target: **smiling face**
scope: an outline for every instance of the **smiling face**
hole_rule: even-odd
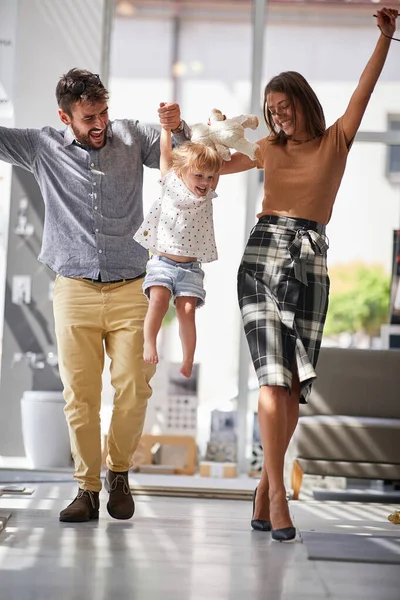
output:
[[[198,198],[207,195],[210,189],[214,189],[215,181],[216,178],[215,173],[206,170],[202,171],[193,171],[188,169],[181,172],[181,178],[184,183],[189,190]]]
[[[99,149],[105,146],[108,121],[108,107],[107,102],[89,103],[84,100],[74,103],[71,107],[71,116],[61,109],[59,111],[59,115],[63,123],[70,126],[77,141],[83,145],[87,146],[93,149]]]
[[[299,140],[304,140],[308,139],[303,112],[298,102],[294,99],[293,104],[287,94],[279,92],[270,92],[267,96],[266,108],[276,126],[285,133],[286,136],[292,139]]]

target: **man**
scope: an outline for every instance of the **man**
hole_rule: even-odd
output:
[[[42,246],[39,259],[56,273],[53,302],[60,374],[64,388],[65,408],[79,490],[73,502],[60,513],[60,521],[78,522],[98,519],[101,463],[100,411],[104,347],[111,360],[111,379],[115,392],[113,410],[108,438],[107,471],[105,485],[109,492],[108,511],[113,518],[130,519],[134,512],[134,503],[128,483],[128,469],[142,432],[148,398],[151,394],[150,380],[154,373],[154,366],[143,362],[143,323],[147,308],[147,301],[141,290],[148,253],[132,239],[143,218],[142,194],[144,166],[159,169],[159,133],[132,120],[108,121],[108,92],[97,75],[85,70],[73,69],[59,79],[56,91],[60,119],[66,127],[59,131],[47,126],[41,130],[0,128],[0,159],[32,172],[40,187],[46,207]],[[186,127],[180,119],[179,105],[162,104],[159,109],[160,123],[171,127],[178,143],[186,139]]]

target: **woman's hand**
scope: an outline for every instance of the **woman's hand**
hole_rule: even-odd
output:
[[[377,25],[381,31],[383,35],[389,37],[393,37],[393,35],[396,30],[396,19],[399,13],[398,9],[392,9],[384,7],[376,11]]]
[[[176,103],[169,103],[161,102],[158,110],[159,118],[161,126],[166,129],[173,130],[178,128],[180,124],[181,120],[180,113],[180,106]]]

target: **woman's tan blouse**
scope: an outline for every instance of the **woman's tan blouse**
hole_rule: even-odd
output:
[[[260,217],[267,214],[280,215],[309,219],[324,224],[328,223],[331,217],[333,205],[343,176],[350,146],[345,139],[342,117],[326,130],[323,136],[304,142],[300,142],[289,140],[284,145],[272,144],[268,136],[258,141],[259,149],[256,154],[256,167],[264,170],[264,197],[261,211],[256,217]]]

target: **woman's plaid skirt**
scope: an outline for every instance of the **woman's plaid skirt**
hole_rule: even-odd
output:
[[[301,383],[301,403],[307,402],[312,382],[316,377],[315,369],[317,362],[328,305],[329,283],[326,258],[328,243],[325,233],[325,226],[311,220],[273,216],[262,216],[251,232],[238,273],[238,297],[247,341],[260,386],[283,386],[290,391],[292,387],[292,367],[296,369]]]

